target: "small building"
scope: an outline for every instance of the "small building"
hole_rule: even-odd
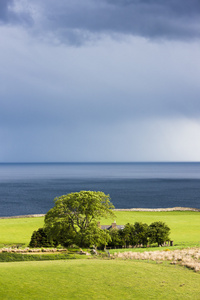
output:
[[[116,222],[117,221],[114,222],[110,225],[101,225],[99,221],[98,223],[98,227],[104,230],[119,229],[123,230],[125,226],[123,225],[117,225]]]

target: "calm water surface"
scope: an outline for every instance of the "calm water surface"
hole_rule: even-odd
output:
[[[68,193],[83,190],[99,190],[111,195],[111,200],[116,208],[161,208],[179,206],[200,208],[200,163],[67,163],[63,164],[0,164],[0,216],[9,216],[29,214],[46,213],[54,204],[54,198]]]

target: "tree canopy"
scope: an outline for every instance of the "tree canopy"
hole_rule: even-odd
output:
[[[55,240],[63,246],[67,246],[72,244],[76,244],[80,246],[88,246],[91,244],[96,244],[96,245],[101,243],[106,245],[110,237],[102,230],[98,228],[97,221],[102,217],[114,217],[114,213],[111,211],[114,207],[110,200],[110,196],[106,195],[102,192],[98,191],[81,191],[79,192],[71,193],[60,197],[55,199],[55,206],[49,210],[45,217],[45,229],[49,237]]]
[[[153,222],[149,227],[149,237],[150,243],[158,243],[158,246],[162,245],[165,241],[169,241],[169,237],[170,229],[164,222],[159,221],[157,222]]]
[[[56,246],[56,244],[53,240],[49,241],[48,238],[48,237],[44,229],[42,228],[40,228],[36,231],[34,231],[31,237],[31,240],[29,244],[29,247],[49,247]]]

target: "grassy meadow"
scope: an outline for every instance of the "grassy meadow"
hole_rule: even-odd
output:
[[[162,221],[166,223],[171,229],[170,238],[174,241],[174,245],[187,246],[200,246],[200,212],[184,211],[156,212],[145,212],[123,211],[115,212],[117,224],[122,225],[128,223],[133,223],[137,221],[142,222],[149,224],[155,221]],[[0,219],[0,247],[11,244],[23,244],[28,245],[31,236],[33,231],[43,226],[44,222],[44,217],[33,217],[31,218],[20,218],[4,219]],[[100,224],[110,224],[115,220],[109,219],[102,219]]]
[[[30,218],[18,218],[4,219],[0,219],[0,247],[3,247],[3,245],[16,244],[23,244],[27,246],[27,245],[30,241],[31,236],[33,231],[39,229],[37,228],[43,227],[44,221],[44,217],[32,217]]]
[[[175,265],[171,265],[169,261],[153,261],[148,259],[138,260],[124,258],[122,252],[122,258],[119,257],[114,259],[90,257],[86,258],[82,256],[81,259],[70,259],[43,261],[36,261],[4,262],[0,263],[0,294],[2,300],[7,299],[83,299],[162,299],[200,299],[200,292],[199,288],[200,278],[200,272],[195,272],[183,266]],[[200,213],[187,211],[161,212],[137,212],[125,211],[121,212],[117,211],[115,221],[119,224],[133,223],[137,221],[144,222],[149,224],[155,221],[164,221],[171,229],[171,239],[174,240],[174,244],[183,247],[195,246],[200,246]],[[34,217],[30,218],[22,218],[0,219],[0,247],[7,245],[15,245],[19,244],[28,245],[32,232],[43,226],[44,221],[44,217]],[[115,220],[102,219],[100,224],[110,224]],[[133,249],[136,251],[145,251],[148,249]]]
[[[193,299],[200,299],[200,292],[199,287],[200,275],[187,269],[167,264],[158,264],[150,262],[111,260],[97,260],[93,259],[87,260],[82,260],[48,261],[42,262],[26,262],[2,263],[0,270],[0,291],[1,299],[59,299],[121,299]]]

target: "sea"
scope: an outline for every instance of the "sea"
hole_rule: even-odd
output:
[[[0,164],[0,217],[36,214],[45,214],[48,210],[54,206],[54,199],[62,195],[83,190],[100,191],[110,195],[111,201],[116,208],[156,208],[185,207],[200,208],[200,162],[178,162],[148,163],[143,163],[4,163]]]

